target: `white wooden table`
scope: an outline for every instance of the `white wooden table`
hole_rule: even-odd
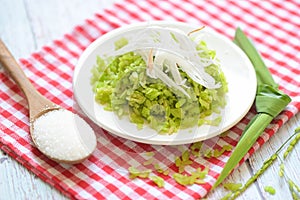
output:
[[[12,52],[16,58],[26,57],[31,53],[37,50],[54,39],[60,38],[63,34],[70,31],[73,27],[87,18],[92,17],[93,14],[112,4],[115,0],[90,0],[86,1],[78,0],[53,0],[49,1],[31,0],[0,0],[0,36]],[[14,160],[0,151],[0,200],[45,199],[67,199],[61,193],[42,181]],[[243,183],[257,171],[260,167],[266,158],[273,154],[276,150],[293,132],[296,127],[300,125],[300,114],[293,118],[285,125],[260,149],[247,161],[232,174],[227,180],[228,182]],[[287,200],[292,198],[288,190],[288,186],[278,175],[279,164],[277,162],[270,168],[241,196],[237,199],[257,199],[283,199]],[[299,185],[300,181],[300,146],[298,144],[286,164],[286,171],[295,182]],[[207,196],[208,199],[219,199],[228,193],[223,188],[219,187]],[[276,195],[272,196],[266,193],[263,188],[267,185],[272,185],[276,190]]]

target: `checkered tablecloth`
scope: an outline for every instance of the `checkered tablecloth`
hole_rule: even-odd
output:
[[[74,67],[80,55],[87,46],[97,38],[109,31],[126,24],[142,21],[157,20],[168,20],[181,21],[200,26],[208,26],[232,39],[237,26],[241,27],[256,44],[272,74],[282,90],[292,97],[293,101],[270,125],[249,152],[244,159],[248,158],[251,154],[268,140],[284,123],[299,111],[300,107],[300,2],[296,0],[283,2],[279,0],[267,1],[205,1],[193,0],[181,1],[177,0],[165,1],[153,1],[127,0],[118,3],[102,12],[95,14],[93,18],[74,28],[72,32],[65,34],[62,39],[53,41],[50,45],[43,47],[28,58],[20,59],[20,63],[26,74],[41,93],[54,102],[70,110],[79,111],[73,99],[72,84],[72,78]],[[34,147],[29,134],[28,109],[27,103],[23,95],[14,82],[0,69],[0,148],[7,153],[43,180],[56,188],[69,197],[76,199],[193,199],[205,196],[212,187],[231,152],[226,152],[220,157],[206,159],[202,157],[195,159],[191,169],[207,166],[209,167],[209,173],[205,180],[206,184],[196,184],[189,186],[183,186],[176,183],[172,177],[172,173],[176,172],[174,158],[190,145],[171,146],[147,145],[130,141],[114,136],[90,122],[97,133],[98,141],[97,149],[92,156],[81,164],[69,166],[59,164],[48,159]],[[131,180],[128,176],[128,166],[140,166],[147,158],[149,151],[154,152],[154,160],[170,170],[170,174],[163,176],[165,183],[164,188],[158,188],[150,179],[139,179]],[[235,146],[244,127],[254,115],[254,109],[252,109],[241,122],[231,129],[226,137],[217,137],[204,141],[205,147],[216,147],[228,144]]]

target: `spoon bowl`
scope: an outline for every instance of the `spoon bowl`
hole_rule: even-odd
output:
[[[90,156],[96,147],[96,137],[92,129],[83,119],[69,111],[62,108],[40,94],[31,83],[24,73],[3,42],[0,39],[0,63],[6,70],[9,76],[14,80],[25,95],[29,106],[29,117],[31,137],[36,147],[44,154],[51,159],[60,163],[73,164],[81,162]],[[46,122],[40,123],[38,132],[36,129],[37,123],[35,122],[43,120]],[[57,114],[59,114],[63,119],[58,124]]]

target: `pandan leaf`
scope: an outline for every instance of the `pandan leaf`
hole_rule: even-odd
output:
[[[221,173],[213,187],[215,188],[217,186],[228,176],[253,145],[265,129],[278,114],[288,105],[291,100],[291,98],[278,89],[278,85],[274,81],[271,74],[266,66],[263,61],[260,55],[252,43],[243,32],[240,28],[238,28],[235,35],[234,42],[244,51],[251,61],[256,72],[257,80],[257,92],[255,102],[257,113],[249,123],[246,127],[242,134],[241,138],[223,169]]]

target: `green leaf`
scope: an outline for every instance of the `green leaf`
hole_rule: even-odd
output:
[[[257,77],[257,81],[259,85],[261,83],[269,85],[275,88],[278,88],[278,86],[275,82],[271,74],[265,64],[262,58],[251,41],[250,41],[240,28],[237,28],[234,39],[234,43],[235,43],[245,52],[252,63],[255,69]]]
[[[218,185],[227,177],[240,161],[253,145],[264,130],[270,123],[272,121],[273,117],[267,114],[262,113],[255,116],[255,119],[244,133],[234,150],[222,171],[214,186],[214,188]]]
[[[291,100],[289,96],[285,94],[281,91],[269,85],[264,84],[260,84],[258,87],[256,97],[256,108],[257,112],[264,113],[266,113],[274,117],[276,117],[287,105]]]
[[[233,199],[237,198],[240,195],[255,182],[258,178],[260,176],[279,158],[279,153],[285,146],[290,141],[289,146],[294,143],[294,142],[300,134],[299,133],[300,127],[298,127],[295,131],[295,133],[290,136],[277,150],[275,153],[266,160],[265,160],[263,164],[258,171],[250,177],[242,187],[235,191],[231,191],[226,195],[222,198],[222,200],[226,200]],[[300,192],[300,187],[293,182],[290,178],[289,179],[285,173],[284,175],[284,166],[283,161],[281,158],[280,171],[280,176],[284,176],[284,180],[288,182],[290,191],[293,198],[294,199],[300,199],[296,192],[296,191]],[[276,190],[272,191],[272,187],[270,192],[276,192],[274,191]],[[291,142],[290,140],[293,138],[294,138]],[[268,190],[271,188],[266,188]]]
[[[257,92],[255,101],[256,109],[258,113],[250,122],[246,127],[242,134],[241,138],[226,164],[223,169],[219,177],[213,187],[214,188],[217,186],[228,176],[241,160],[253,145],[264,130],[270,123],[274,117],[276,117],[288,104],[291,100],[291,98],[278,89],[278,85],[274,81],[271,74],[266,66],[263,61],[260,55],[252,43],[243,32],[240,28],[238,28],[235,35],[234,42],[244,51],[251,61],[255,69],[257,78]]]

